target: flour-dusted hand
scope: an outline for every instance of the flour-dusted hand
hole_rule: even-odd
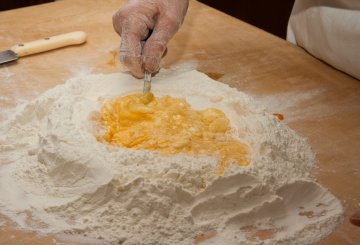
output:
[[[113,16],[113,24],[116,31],[121,37],[120,57],[122,62],[130,69],[133,75],[140,78],[144,76],[144,70],[152,73],[158,70],[161,59],[166,49],[167,44],[180,27],[184,19],[188,6],[188,0],[131,0],[126,4]]]

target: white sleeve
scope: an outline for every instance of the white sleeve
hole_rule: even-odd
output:
[[[338,69],[344,71],[360,80],[360,0],[296,0],[288,23],[287,40],[302,47],[316,57],[324,61]]]

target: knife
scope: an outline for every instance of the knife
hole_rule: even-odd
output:
[[[12,47],[8,50],[0,52],[0,64],[9,63],[7,62],[16,61],[20,57],[26,56],[43,52],[63,47],[72,45],[81,44],[85,42],[87,38],[86,32],[81,31],[72,32],[50,37],[34,41],[16,45]]]

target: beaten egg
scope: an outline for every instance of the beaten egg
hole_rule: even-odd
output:
[[[219,159],[220,164],[217,173],[221,174],[231,163],[235,163],[241,166],[245,166],[249,164],[247,158],[248,146],[232,137],[230,132],[231,128],[230,122],[225,113],[218,109],[214,108],[210,108],[203,110],[195,110],[191,106],[185,99],[168,96],[156,97],[151,93],[146,94],[136,93],[111,99],[105,102],[100,114],[100,123],[105,129],[105,134],[97,138],[101,141],[105,141],[112,145],[120,146],[133,149],[140,149],[160,152],[167,155],[183,153],[195,156],[211,156]]]

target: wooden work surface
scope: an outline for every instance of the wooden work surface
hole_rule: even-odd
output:
[[[256,28],[199,3],[192,1],[183,27],[169,44],[169,51],[163,62],[162,67],[186,66],[208,74],[213,78],[237,88],[267,104],[270,112],[283,114],[285,118],[283,122],[308,139],[317,157],[317,166],[313,171],[313,176],[341,200],[345,208],[345,219],[338,229],[319,244],[335,245],[342,244],[360,244],[360,228],[349,224],[349,216],[360,207],[360,81],[334,69],[309,55],[300,48]],[[116,56],[120,41],[112,26],[112,14],[126,1],[108,0],[63,0],[53,3],[0,13],[0,50],[4,50],[15,44],[71,31],[82,30],[88,33],[88,41],[85,45],[70,47],[21,59],[15,64],[0,67],[0,92],[1,122],[9,116],[9,109],[25,101],[36,98],[39,94],[79,74],[117,72],[124,69]],[[0,229],[0,244],[57,244],[53,237],[42,237],[35,234],[16,230],[10,221],[0,217],[0,222],[7,222]]]

